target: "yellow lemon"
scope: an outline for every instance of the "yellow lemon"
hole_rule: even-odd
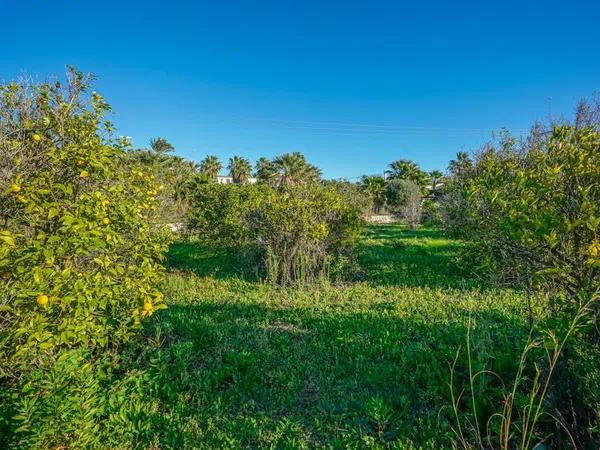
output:
[[[38,134],[33,134],[32,137],[33,140],[37,142],[39,142],[41,140],[41,136]]]
[[[38,304],[42,306],[46,306],[48,302],[48,296],[44,294],[39,294],[36,300]]]
[[[111,221],[107,218],[105,218],[101,221],[106,225],[108,225],[110,222]]]
[[[85,178],[89,176],[89,172],[85,170],[82,170],[80,173],[79,177],[81,178]]]
[[[151,302],[147,301],[146,301],[143,306],[141,314],[142,317],[148,317],[152,315],[153,311],[153,306]]]

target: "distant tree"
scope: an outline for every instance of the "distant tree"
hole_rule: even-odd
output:
[[[317,181],[321,178],[321,170],[315,166],[307,162],[304,156],[298,151],[293,153],[286,153],[275,158],[272,162],[274,168],[277,174],[278,180],[278,185],[282,186],[300,184]]]
[[[420,224],[422,212],[422,192],[421,187],[411,180],[405,179],[400,179],[396,178],[389,181],[386,186],[386,192],[388,208],[394,215],[398,217],[411,229],[416,229]]]
[[[449,164],[448,171],[452,177],[457,178],[466,175],[473,165],[473,163],[467,152],[459,151],[456,155],[455,159],[451,160]]]
[[[440,183],[443,178],[443,173],[438,170],[434,170],[428,173],[431,189],[434,193],[438,189]]]
[[[208,179],[215,180],[219,172],[223,167],[217,156],[209,155],[204,158],[201,162],[199,168],[199,172],[207,177]]]
[[[576,109],[575,126],[579,129],[587,127],[596,127],[596,129],[600,129],[600,94],[596,94],[591,100],[581,100],[578,104]]]
[[[159,220],[165,223],[180,222],[187,211],[188,205],[189,183],[196,176],[198,168],[197,164],[172,154],[175,150],[174,146],[161,136],[150,140],[149,147],[134,150],[127,153],[128,159],[142,164],[151,173],[155,180],[162,188],[156,197]]]
[[[363,176],[361,181],[361,185],[364,191],[369,195],[373,202],[373,212],[377,214],[385,207],[386,203],[386,183],[385,179],[381,176],[377,175],[371,176]]]
[[[444,174],[439,170],[433,170],[428,173],[429,181],[429,191],[427,196],[430,200],[437,201],[441,197],[442,193],[441,185],[444,178]]]
[[[228,167],[230,175],[233,179],[233,183],[239,184],[246,183],[252,172],[252,166],[250,162],[245,158],[239,156],[235,156],[230,158]]]
[[[255,168],[255,175],[257,178],[258,182],[262,182],[270,185],[271,186],[276,186],[278,178],[278,173],[274,163],[270,160],[265,157],[261,157],[256,163]]]
[[[175,149],[164,137],[158,137],[150,140],[149,148],[139,148],[130,153],[130,156],[140,162],[147,165],[160,166],[166,163],[167,159],[174,156],[167,154],[174,151]]]
[[[167,153],[174,152],[175,149],[173,145],[169,143],[166,139],[162,137],[151,139],[150,144],[150,149],[154,152],[161,155],[165,155]]]
[[[418,164],[410,160],[402,159],[390,163],[390,178],[395,179],[410,180],[422,188],[427,185],[428,179],[427,174],[421,170]]]

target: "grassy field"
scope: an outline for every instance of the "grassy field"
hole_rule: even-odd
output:
[[[449,446],[454,437],[449,385],[450,366],[459,347],[464,347],[469,321],[473,328],[474,363],[477,369],[485,365],[501,374],[510,372],[528,332],[521,294],[510,290],[485,287],[453,265],[453,257],[462,245],[433,230],[407,231],[389,224],[368,228],[359,247],[360,280],[342,285],[302,290],[280,290],[246,278],[237,271],[234,257],[211,255],[189,243],[173,244],[169,257],[170,272],[165,286],[169,308],[152,318],[143,347],[131,352],[137,356],[126,365],[133,368],[116,388],[115,407],[123,417],[113,417],[115,440],[160,447],[211,448],[262,448],[353,447],[439,448]],[[482,377],[475,390],[494,402],[494,385]],[[466,357],[460,357],[456,373],[459,384],[466,382]],[[480,404],[482,411],[493,405]]]

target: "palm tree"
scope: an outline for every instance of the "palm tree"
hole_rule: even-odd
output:
[[[262,156],[256,163],[255,168],[255,174],[259,182],[263,182],[273,186],[277,183],[278,172],[273,162]]]
[[[149,148],[144,148],[136,149],[135,154],[135,158],[144,164],[149,165],[155,165],[160,167],[168,163],[168,158],[171,156],[166,154],[175,150],[173,146],[163,137],[159,137],[151,139]]]
[[[441,181],[443,177],[443,173],[438,170],[434,170],[428,173],[431,185],[431,189],[434,193],[438,188]]]
[[[460,177],[468,172],[472,166],[472,161],[467,152],[459,151],[456,155],[456,159],[450,161],[449,165],[448,170],[452,176],[456,177]]]
[[[275,158],[272,162],[279,176],[279,186],[291,185],[316,181],[321,177],[321,170],[315,166],[307,163],[305,157],[299,152],[292,153],[286,153]]]
[[[252,172],[252,167],[250,162],[246,158],[235,156],[230,158],[228,167],[230,174],[233,178],[233,182],[239,184],[247,182]]]
[[[372,176],[363,176],[361,182],[362,187],[373,200],[373,213],[379,213],[386,203],[386,181],[382,176],[374,175]]]
[[[150,147],[152,151],[160,155],[163,155],[170,152],[173,152],[175,149],[172,144],[169,143],[166,139],[162,137],[151,139],[150,143]]]
[[[219,172],[223,167],[217,156],[209,155],[204,158],[201,162],[199,166],[199,172],[206,176],[207,178],[212,179],[216,179]]]
[[[390,173],[392,178],[408,180],[412,181],[421,187],[424,187],[428,182],[427,174],[421,170],[418,164],[410,160],[402,159],[393,162],[389,165],[391,169]]]

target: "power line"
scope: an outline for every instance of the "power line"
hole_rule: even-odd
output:
[[[244,122],[257,122],[277,124],[287,128],[313,131],[319,134],[342,135],[352,136],[353,135],[416,135],[435,135],[442,136],[446,135],[477,134],[490,134],[499,130],[498,128],[439,127],[433,126],[417,126],[352,123],[332,121],[316,121],[298,120],[242,116],[235,116],[227,118],[208,115],[211,117],[227,122],[243,121]],[[519,133],[525,132],[527,130],[514,130]]]

